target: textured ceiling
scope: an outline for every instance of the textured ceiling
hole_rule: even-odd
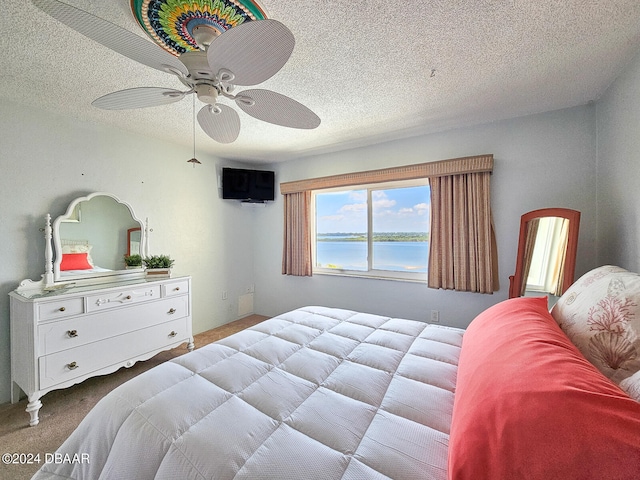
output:
[[[640,47],[640,0],[429,0],[392,2],[387,0],[261,0],[269,18],[280,20],[293,32],[297,44],[286,67],[260,86],[290,96],[312,109],[323,121],[316,130],[297,130],[266,124],[240,112],[242,127],[238,140],[229,145],[218,144],[197,129],[197,150],[220,157],[260,161],[279,161],[307,155],[584,104],[599,97]],[[192,98],[174,104],[138,110],[106,111],[90,106],[93,99],[113,91],[140,86],[183,87],[177,79],[118,55],[59,23],[24,0],[3,0],[0,18],[0,96],[16,102],[75,117],[85,122],[110,125],[138,134],[184,144],[189,156],[192,143]],[[66,0],[68,3],[144,36],[130,11],[129,0]]]

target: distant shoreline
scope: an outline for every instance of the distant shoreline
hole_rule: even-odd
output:
[[[386,233],[373,234],[373,242],[429,242],[429,233],[423,232],[384,232]],[[324,233],[322,234],[317,234],[317,242],[367,242],[367,235],[363,233]]]

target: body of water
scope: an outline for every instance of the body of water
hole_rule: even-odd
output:
[[[429,242],[373,242],[373,268],[381,270],[413,272],[419,272],[423,273],[427,271],[427,262],[429,246]],[[329,241],[329,242],[316,242],[316,258],[317,266],[329,268],[363,271],[367,271],[367,243],[359,241]]]

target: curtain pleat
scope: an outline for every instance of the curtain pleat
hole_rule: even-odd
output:
[[[312,276],[312,252],[310,226],[310,215],[311,191],[305,191],[284,195],[284,240],[283,253],[282,274],[297,276]]]
[[[494,262],[493,257],[495,249],[490,204],[490,172],[479,172],[466,174],[430,178],[432,213],[428,282],[429,288],[437,288],[484,293],[492,293],[494,289]]]

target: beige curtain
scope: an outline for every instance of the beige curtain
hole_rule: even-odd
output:
[[[428,281],[428,287],[485,293],[494,292],[495,260],[495,236],[493,232],[490,204],[490,172],[477,172],[465,174],[441,176],[430,178],[432,215]]]
[[[530,272],[531,264],[540,220],[538,217],[527,222],[523,263],[521,287],[520,296],[524,296],[527,284],[527,280]]]
[[[311,191],[304,191],[284,195],[284,213],[285,217],[284,226],[284,239],[283,254],[282,273],[287,275],[302,276],[312,276],[312,251],[310,225],[310,215]]]
[[[395,167],[280,183],[280,190],[285,200],[285,224],[282,273],[287,275],[312,276],[312,262],[310,228],[310,214],[311,190],[422,178],[429,178],[432,194],[432,216],[434,210],[438,212],[438,219],[435,223],[432,217],[429,269],[429,286],[436,288],[453,288],[460,290],[491,292],[498,288],[496,246],[489,206],[489,180],[493,167],[493,155],[489,154]],[[442,193],[434,193],[434,185],[442,185]],[[444,202],[443,207],[435,208],[434,202]]]

